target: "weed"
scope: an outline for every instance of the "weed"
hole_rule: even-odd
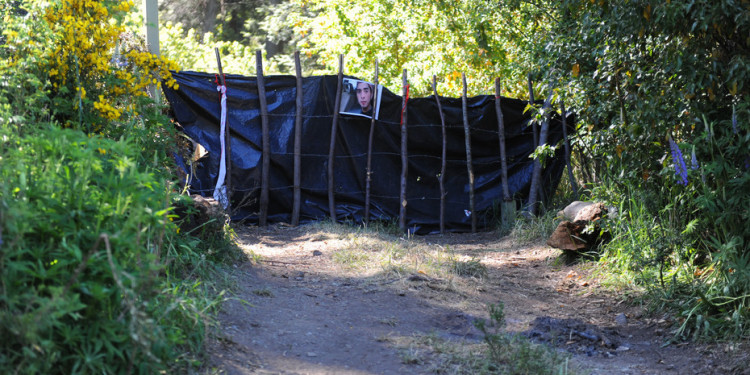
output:
[[[487,267],[479,260],[474,258],[468,261],[452,260],[451,268],[452,272],[459,276],[466,277],[471,277],[479,279],[483,279],[487,277],[488,273]]]
[[[395,317],[389,317],[387,318],[383,318],[379,320],[379,323],[393,327],[395,327],[398,323],[398,319]]]
[[[516,335],[511,335],[501,332],[505,324],[504,306],[501,302],[496,305],[492,304],[488,306],[490,318],[489,322],[482,320],[476,320],[475,325],[484,335],[484,341],[487,346],[487,361],[483,366],[483,372],[509,374],[536,374],[569,373],[568,359],[553,349],[542,345],[532,343],[526,338]]]
[[[252,291],[252,293],[258,296],[265,297],[274,297],[274,295],[272,291],[270,289],[266,288],[261,288],[263,289],[257,289]]]
[[[343,249],[337,251],[333,253],[332,257],[334,261],[342,266],[347,269],[355,270],[359,270],[367,268],[371,258],[369,254],[361,250],[351,249]]]
[[[411,345],[410,347],[399,350],[399,356],[403,364],[423,364],[424,362],[423,357],[422,359],[422,354],[419,349]]]

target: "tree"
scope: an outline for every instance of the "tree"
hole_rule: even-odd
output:
[[[371,77],[376,57],[380,63],[382,83],[398,92],[402,69],[409,69],[411,91],[417,95],[430,95],[432,75],[437,75],[442,81],[441,93],[459,96],[461,91],[461,73],[466,73],[470,93],[494,93],[494,77],[502,77],[504,88],[515,95],[525,92],[525,76],[531,65],[523,46],[510,38],[514,35],[529,35],[546,27],[543,22],[509,24],[506,20],[520,13],[526,7],[520,5],[512,9],[482,0],[450,1],[432,1],[378,0],[363,2],[352,2],[340,0],[294,0],[298,10],[290,19],[296,33],[302,39],[297,43],[303,53],[316,62],[315,73],[332,73],[336,67],[338,54],[345,54],[346,73],[362,77]]]

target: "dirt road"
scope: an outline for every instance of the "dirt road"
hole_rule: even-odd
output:
[[[615,293],[604,291],[590,274],[591,265],[564,265],[558,251],[539,244],[519,244],[509,237],[502,238],[496,233],[437,235],[406,239],[388,238],[383,242],[372,242],[372,234],[310,226],[295,228],[276,226],[267,228],[236,227],[242,249],[262,260],[254,264],[247,262],[236,266],[237,299],[226,303],[220,317],[224,337],[210,345],[212,371],[229,374],[408,374],[467,373],[482,352],[484,336],[473,324],[476,319],[488,319],[487,305],[503,302],[508,332],[518,333],[572,355],[568,370],[593,374],[697,374],[742,373],[743,368],[725,358],[729,346],[667,345],[671,322],[669,316],[647,316]],[[398,257],[401,252],[422,251],[420,258]],[[453,265],[451,273],[439,272],[436,263]]]

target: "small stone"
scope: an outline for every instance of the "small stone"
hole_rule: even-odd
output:
[[[619,346],[616,349],[617,352],[622,352],[630,350],[631,349],[627,346],[623,345]]]
[[[307,355],[309,357],[317,357],[317,354],[313,352],[308,352]]]
[[[622,326],[627,325],[627,318],[625,314],[623,313],[619,313],[615,318],[615,323],[618,325]]]
[[[322,252],[318,250],[314,250],[313,252],[313,256],[322,256],[323,253]]]

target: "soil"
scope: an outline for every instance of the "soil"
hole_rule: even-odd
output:
[[[541,244],[522,245],[495,232],[423,236],[410,239],[432,246],[450,247],[456,254],[479,261],[488,269],[485,277],[436,278],[423,273],[366,275],[343,266],[335,260],[332,239],[311,234],[305,227],[272,226],[265,228],[238,226],[236,230],[242,248],[261,257],[262,261],[237,264],[233,276],[237,285],[235,297],[224,303],[219,318],[222,330],[220,338],[209,343],[211,372],[230,374],[424,374],[457,372],[457,367],[445,367],[445,353],[420,344],[419,338],[431,338],[460,347],[480,347],[484,336],[472,323],[478,319],[488,319],[488,305],[503,302],[507,325],[505,329],[572,355],[570,366],[580,373],[599,374],[713,374],[748,373],[745,347],[737,343],[696,344],[688,343],[668,344],[674,324],[668,315],[648,315],[629,298],[601,287],[587,263],[566,264],[561,261],[561,252]]]

